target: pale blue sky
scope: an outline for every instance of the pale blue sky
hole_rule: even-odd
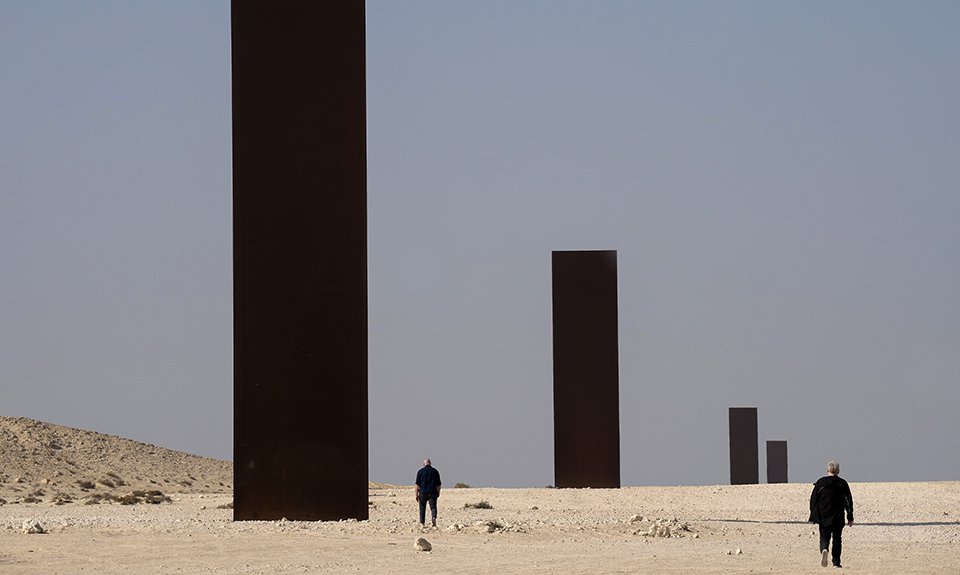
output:
[[[622,477],[624,484],[710,484],[728,481],[726,411],[732,405],[759,406],[761,439],[788,439],[792,481],[814,480],[829,458],[840,458],[851,481],[959,479],[960,460],[951,456],[960,438],[960,109],[960,5],[950,2],[582,2],[516,1],[368,1],[370,479],[409,484],[422,457],[430,455],[448,483],[535,487],[552,483],[552,387],[549,265],[551,249],[619,249]],[[232,455],[231,167],[229,4],[225,1],[0,2],[0,414],[29,416],[226,459]]]

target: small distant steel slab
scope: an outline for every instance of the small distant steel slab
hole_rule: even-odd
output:
[[[743,484],[759,484],[758,425],[757,407],[729,407],[729,414],[730,483],[734,485]]]
[[[766,443],[767,467],[767,482],[772,484],[775,483],[788,483],[788,462],[787,441],[781,440],[768,440]]]
[[[552,257],[554,392],[555,485],[559,488],[619,488],[620,482],[618,324],[617,285],[617,252],[613,250],[600,251],[553,251]]]

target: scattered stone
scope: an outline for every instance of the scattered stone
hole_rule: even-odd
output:
[[[539,509],[538,506],[534,506],[530,507],[530,510],[537,510]]]
[[[743,553],[741,549],[739,548],[737,548],[735,552],[736,555],[742,555]]]
[[[725,554],[728,555],[732,555],[732,551],[728,549],[728,550],[725,551]]]
[[[638,514],[635,514],[630,517],[630,521],[631,523],[642,522],[644,519],[644,517]]]
[[[510,533],[528,533],[528,526],[522,523],[516,524],[505,522],[501,520],[495,520],[477,521],[472,524],[478,533],[493,533],[497,532]]]
[[[492,533],[503,527],[502,524],[492,520],[488,521],[477,521],[473,524],[479,532]]]
[[[415,542],[415,550],[418,552],[422,551],[425,552],[429,552],[432,550],[432,546],[426,539],[422,537],[418,537]]]
[[[685,533],[692,532],[689,523],[681,522],[675,517],[671,519],[656,519],[646,531],[639,529],[633,532],[636,535],[641,535],[646,537],[665,538],[677,538],[684,537]]]
[[[699,537],[700,537],[698,533],[695,533],[693,536],[694,539],[699,539]]]
[[[25,521],[22,525],[22,532],[25,534],[42,534],[46,532],[39,522],[32,520],[28,520],[30,521]]]

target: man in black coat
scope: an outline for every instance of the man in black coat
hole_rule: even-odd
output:
[[[422,526],[425,522],[425,511],[427,503],[429,503],[432,517],[432,525],[436,527],[437,509],[437,498],[439,497],[441,488],[441,480],[439,472],[433,467],[429,458],[424,460],[422,468],[418,471],[415,482],[416,498],[419,504],[419,521]]]
[[[832,559],[834,567],[841,568],[842,532],[845,524],[844,517],[846,511],[847,525],[852,526],[854,522],[853,513],[853,499],[848,483],[843,479],[839,477],[839,464],[835,461],[830,461],[827,466],[827,475],[819,479],[814,485],[810,501],[810,522],[819,524],[820,538],[821,566],[826,568],[828,560],[828,550],[831,537],[833,538]]]

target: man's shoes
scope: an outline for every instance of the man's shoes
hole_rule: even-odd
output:
[[[435,527],[436,527],[436,518],[432,518],[432,526]]]
[[[829,554],[827,549],[823,549],[821,553],[821,567],[826,567],[828,564],[828,560],[829,560],[828,556]]]
[[[839,564],[837,564],[832,565],[836,568],[842,568],[842,565],[838,563]]]

